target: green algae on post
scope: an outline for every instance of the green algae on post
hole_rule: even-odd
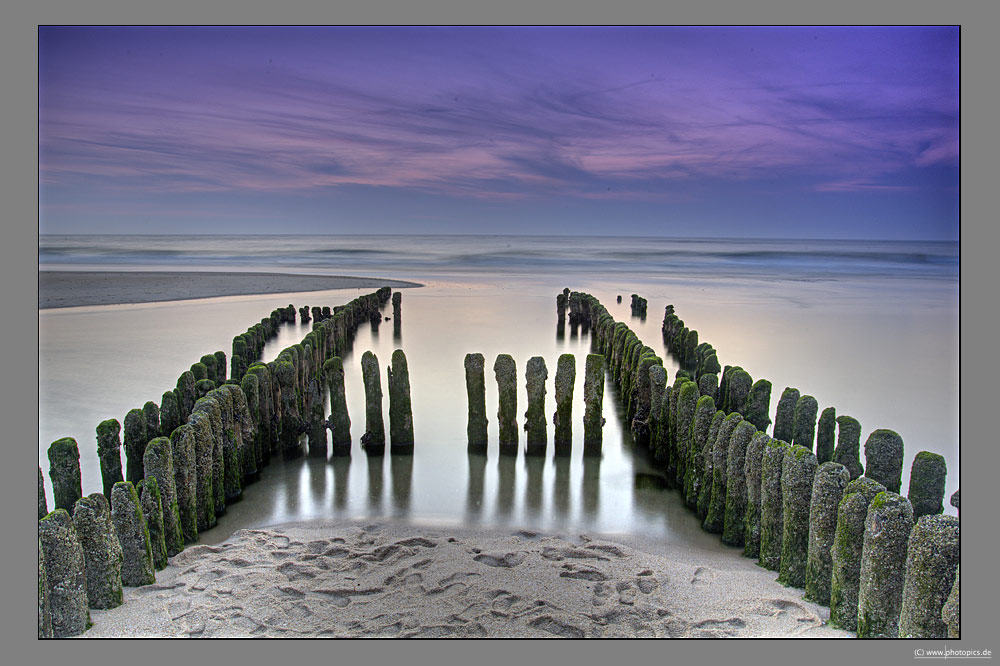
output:
[[[557,362],[557,368],[554,383],[556,410],[553,416],[554,432],[554,446],[556,455],[569,455],[572,445],[572,401],[576,375],[574,354],[561,354]]]
[[[486,453],[488,439],[487,428],[488,421],[486,413],[484,363],[486,358],[480,353],[470,353],[465,355],[464,364],[467,390],[468,408],[467,434],[468,442],[468,451],[475,453]]]
[[[848,469],[852,480],[860,477],[865,473],[860,461],[860,447],[861,425],[857,420],[849,416],[843,415],[836,418],[838,429],[837,444],[833,456],[833,461],[842,464]]]
[[[116,483],[112,491],[111,516],[123,552],[122,583],[126,586],[140,586],[155,583],[155,578],[149,532],[141,508],[140,501],[135,488],[129,481]]]
[[[195,379],[196,383],[199,381],[209,379],[207,367],[204,363],[197,362],[192,365],[190,369]]]
[[[900,492],[904,449],[902,438],[894,431],[887,429],[877,429],[870,434],[865,444],[865,465],[866,475],[884,485],[888,491],[895,493]]]
[[[727,477],[723,528],[721,540],[725,544],[735,546],[744,546],[745,524],[745,517],[747,505],[747,492],[745,467],[747,450],[750,442],[757,432],[757,428],[746,419],[738,423],[730,438],[727,455]]]
[[[746,510],[744,516],[744,557],[758,558],[760,554],[760,523],[762,466],[764,451],[771,438],[765,433],[758,430],[753,436],[747,448],[744,470],[746,479],[747,497]]]
[[[838,507],[836,531],[831,552],[830,625],[850,631],[857,631],[858,595],[865,522],[869,506],[874,497],[885,490],[884,486],[866,477],[861,477],[848,482]]]
[[[221,351],[216,351],[214,354],[216,361],[216,379],[217,385],[226,382],[227,372],[227,358],[225,352]]]
[[[197,542],[198,530],[198,509],[196,439],[193,427],[189,423],[174,430],[170,437],[171,453],[174,465],[174,479],[182,537],[185,543]]]
[[[123,562],[123,554],[112,523],[107,499],[101,493],[94,493],[78,500],[75,506],[73,521],[84,557],[87,587],[87,598],[89,607],[95,609],[110,609],[121,605],[123,601],[121,570]]]
[[[600,455],[602,449],[604,420],[603,415],[603,400],[605,376],[605,362],[604,357],[598,354],[588,354],[585,365],[584,400],[585,404],[584,419],[584,456]]]
[[[189,370],[182,373],[178,379],[175,389],[180,416],[180,421],[184,423],[189,415],[197,398],[196,381],[192,372]]]
[[[177,500],[171,442],[168,438],[160,437],[150,441],[146,448],[144,459],[145,479],[152,477],[157,480],[157,491],[162,503],[162,518],[164,539],[168,556],[172,556],[182,551],[184,547],[183,534]]]
[[[947,638],[960,638],[960,566],[956,566],[955,577],[953,586],[943,607],[941,615],[943,620],[947,626]]]
[[[912,504],[915,520],[924,515],[941,514],[944,509],[943,505],[947,468],[944,457],[938,454],[926,451],[920,451],[915,457],[912,464],[909,483],[908,498]]]
[[[697,509],[698,496],[701,491],[705,466],[704,455],[709,429],[716,411],[714,400],[711,395],[703,395],[698,398],[692,423],[688,457],[683,482],[683,496],[688,507],[692,509]]]
[[[743,413],[746,420],[753,424],[758,431],[765,432],[770,424],[769,411],[772,383],[765,379],[759,379],[752,385],[747,396]]]
[[[57,508],[38,522],[38,538],[41,548],[49,607],[52,635],[57,638],[75,636],[84,632],[90,624],[87,594],[87,583],[84,556],[72,518],[65,509]]]
[[[139,483],[136,489],[140,499],[140,507],[148,530],[154,570],[159,571],[166,567],[168,558],[163,526],[162,498],[159,493],[155,477],[148,477]]]
[[[716,400],[718,399],[719,379],[718,374],[714,373],[700,373],[698,376],[698,383],[699,391],[702,396],[709,396]]]
[[[781,559],[777,581],[785,585],[801,588],[805,586],[809,539],[810,500],[817,466],[816,456],[807,448],[799,445],[794,445],[786,451],[782,465],[781,484],[783,525]]]
[[[125,479],[134,485],[143,478],[143,456],[145,447],[149,440],[144,415],[141,409],[132,409],[126,415],[124,422],[124,445],[126,456],[126,472]]]
[[[370,455],[384,455],[385,437],[385,432],[382,408],[382,393],[377,356],[370,351],[365,351],[361,360],[366,401],[366,431],[361,440],[362,448]]]
[[[726,403],[730,412],[737,412],[745,416],[747,400],[753,384],[753,380],[749,374],[741,368],[737,367],[731,371],[727,388],[727,392]]]
[[[776,408],[776,413],[772,438],[787,442],[792,442],[794,435],[794,417],[795,407],[800,397],[799,389],[788,387],[783,391]]]
[[[307,393],[309,397],[308,452],[311,457],[327,458],[327,431],[324,411],[325,407],[322,397],[322,387],[318,378],[314,377],[310,379]]]
[[[215,436],[212,424],[208,399],[204,399],[204,411],[196,410],[191,416],[188,424],[177,429],[171,436],[172,440],[191,436],[194,440],[195,476],[197,531],[202,532],[216,525],[216,505],[214,485],[215,481],[214,466]]]
[[[759,565],[771,571],[778,571],[781,565],[784,519],[783,520],[782,474],[786,451],[791,448],[786,442],[776,439],[771,439],[765,448],[762,462],[761,483],[760,546]]]
[[[918,519],[909,536],[899,622],[899,638],[948,638],[948,627],[942,615],[945,604],[952,589],[960,558],[959,537],[960,525],[957,516],[923,515]]]
[[[38,639],[53,638],[51,612],[48,583],[46,575],[45,558],[40,539],[39,538],[37,551],[38,563]]]
[[[736,428],[743,419],[742,415],[736,412],[732,412],[721,422],[712,450],[712,476],[710,497],[707,514],[703,523],[703,529],[711,533],[721,534],[724,527],[726,495],[726,485],[728,481],[728,450],[731,437]]]
[[[835,448],[836,416],[836,411],[834,407],[828,407],[822,411],[818,422],[816,436],[816,451],[817,459],[821,465],[826,462],[833,461]]]
[[[390,449],[391,454],[412,454],[414,445],[413,418],[412,414],[410,386],[407,361],[404,352],[400,349],[396,349],[391,356],[391,367],[387,367],[387,374],[389,397]]]
[[[694,381],[687,381],[681,385],[676,404],[676,419],[675,423],[678,436],[676,440],[676,468],[675,475],[671,480],[682,486],[686,472],[691,442],[691,431],[698,401],[700,397],[697,385]]]
[[[157,436],[170,436],[174,429],[182,424],[176,393],[172,390],[163,393],[160,406],[160,430]]]
[[[797,400],[793,414],[793,446],[802,446],[812,452],[814,448],[814,444],[818,403],[814,396],[804,395]]]
[[[330,422],[332,433],[332,456],[349,455],[351,444],[351,436],[350,431],[351,423],[347,407],[344,380],[344,370],[342,360],[339,356],[335,356],[324,363],[323,370],[329,387],[331,410]]]
[[[99,423],[96,429],[97,437],[97,447],[103,485],[103,491],[106,498],[110,498],[111,490],[115,482],[124,480],[121,463],[121,442],[120,437],[121,427],[117,419],[108,419]]]
[[[525,378],[526,382],[527,406],[524,428],[527,433],[525,455],[544,455],[547,443],[547,427],[544,408],[546,389],[545,384],[548,374],[544,359],[536,355],[527,361]]]
[[[866,519],[859,582],[857,632],[858,638],[896,638],[898,634],[898,622],[903,590],[905,566],[909,536],[913,526],[912,508],[908,500],[893,492],[887,491],[878,494],[871,502]]]
[[[161,427],[160,422],[161,419],[159,406],[154,401],[147,401],[143,406],[142,410],[146,425],[147,432],[146,436],[148,441],[160,435],[160,431]]]
[[[38,519],[40,520],[49,513],[44,488],[44,483],[42,471],[40,467],[38,467]]]
[[[516,372],[516,366],[513,358],[507,354],[499,354],[495,362],[494,370],[499,392],[498,408],[499,442],[501,455],[516,455],[518,443],[518,430],[516,420],[517,403]]]
[[[701,487],[698,493],[696,509],[698,518],[703,520],[707,517],[711,501],[714,472],[714,449],[719,430],[726,417],[725,411],[717,410],[711,420],[702,453],[704,467],[701,473]]]
[[[76,501],[82,497],[82,483],[79,452],[77,442],[72,438],[67,437],[57,440],[51,444],[48,450],[49,468],[49,475],[53,490],[53,503],[54,509],[62,509],[72,514]]]
[[[811,495],[809,515],[809,533],[808,554],[805,581],[805,599],[827,606],[830,606],[830,590],[832,575],[832,564],[831,553],[836,533],[839,505],[846,487],[850,480],[850,474],[843,465],[829,461],[820,464],[816,472]]]

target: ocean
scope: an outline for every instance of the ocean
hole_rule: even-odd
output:
[[[672,492],[657,485],[658,472],[619,421],[621,406],[610,381],[605,391],[605,442],[600,460],[582,458],[582,370],[591,343],[586,333],[556,335],[555,295],[565,287],[593,294],[662,356],[671,382],[677,367],[665,350],[659,328],[667,304],[717,350],[722,365],[737,365],[773,383],[771,414],[783,388],[790,385],[862,423],[862,442],[877,427],[897,430],[905,442],[904,493],[913,456],[922,449],[942,453],[948,462],[947,496],[958,489],[959,456],[958,365],[958,244],[937,242],[483,236],[40,236],[41,270],[100,270],[255,271],[397,278],[421,282],[425,287],[403,290],[402,334],[394,337],[390,321],[376,331],[363,326],[345,363],[354,448],[350,459],[276,461],[202,541],[219,542],[237,529],[319,518],[392,518],[422,522],[516,526],[567,532],[637,533],[702,548],[722,548]],[[95,306],[39,311],[39,465],[47,472],[47,446],[58,437],[73,436],[80,443],[85,493],[100,491],[95,425],[159,397],[203,354],[231,348],[231,339],[279,305],[341,305],[363,291],[349,289],[293,294],[230,297],[121,306]],[[525,407],[524,366],[530,356],[543,356],[549,371],[546,414],[554,413],[553,380],[558,355],[572,352],[577,358],[573,456],[556,460],[551,447],[543,460],[497,456],[496,387],[491,368],[497,353],[513,354],[519,374],[519,416]],[[370,348],[384,367],[396,347],[406,351],[410,369],[416,442],[413,458],[368,459],[357,444],[365,427],[359,356]],[[490,445],[486,458],[470,457],[465,450],[466,406],[463,359],[469,351],[485,354]],[[265,361],[303,337],[309,326],[286,326],[264,351]],[[649,300],[647,319],[631,318],[628,303],[633,292]]]

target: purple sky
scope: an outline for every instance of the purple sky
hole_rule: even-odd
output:
[[[47,233],[522,233],[702,236],[958,239],[958,28],[116,28],[39,28],[40,232]]]

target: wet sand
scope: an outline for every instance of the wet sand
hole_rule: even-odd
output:
[[[193,545],[170,560],[153,585],[126,589],[124,605],[108,611],[90,611],[94,625],[83,637],[615,637],[849,637],[853,635],[825,625],[829,610],[802,600],[802,591],[777,584],[775,575],[733,551],[711,553],[625,535],[602,538],[594,534],[548,534],[523,530],[488,530],[441,526],[422,526],[382,521],[341,523],[313,522],[239,531],[221,545]]]
[[[395,288],[418,287],[423,285],[414,282],[350,276],[324,276],[270,273],[204,272],[149,272],[127,271],[108,272],[90,271],[38,271],[38,309],[44,309],[83,306],[144,303],[241,295],[289,293],[354,288],[378,288],[384,286]]]

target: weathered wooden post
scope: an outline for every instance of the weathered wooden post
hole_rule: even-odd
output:
[[[407,455],[413,453],[414,443],[413,423],[409,377],[407,361],[404,353],[400,348],[393,352],[391,359],[391,367],[387,367],[387,374],[389,398],[390,444],[390,453]]]
[[[331,408],[330,422],[332,433],[332,456],[349,455],[352,441],[350,432],[351,424],[346,402],[343,361],[339,356],[335,356],[324,363],[324,373],[329,387]]]
[[[103,488],[105,497],[109,499],[114,483],[124,480],[122,472],[121,459],[121,442],[120,437],[121,427],[117,419],[108,419],[99,423],[96,429],[98,454],[102,476]]]
[[[800,588],[804,587],[808,556],[810,504],[813,484],[817,466],[816,457],[809,448],[794,444],[786,453],[782,465],[781,486],[783,523],[781,560],[778,579],[783,584]]]
[[[861,425],[857,420],[849,416],[843,415],[836,418],[838,429],[837,443],[833,457],[833,461],[842,464],[848,469],[852,480],[858,478],[865,473],[860,461],[860,445]]]
[[[817,469],[813,485],[809,513],[808,557],[805,578],[805,599],[827,606],[830,606],[830,591],[832,576],[832,550],[837,527],[838,509],[845,489],[850,480],[850,474],[844,466],[833,462],[823,462]]]
[[[366,351],[363,355],[361,361],[366,397],[366,431],[361,440],[362,448],[370,455],[383,455],[385,446],[385,432],[382,408],[382,394],[377,357],[370,351]]]
[[[836,531],[831,552],[831,563],[832,567],[830,601],[830,625],[850,631],[857,631],[858,595],[865,522],[869,505],[876,495],[885,491],[884,486],[866,477],[860,477],[849,482],[838,508]]]
[[[87,629],[90,622],[84,554],[72,519],[65,509],[57,508],[42,519],[38,525],[38,536],[41,549],[49,607],[52,635],[58,638],[79,635]]]
[[[909,535],[913,527],[912,508],[908,500],[891,491],[877,494],[871,502],[866,519],[859,584],[857,634],[859,638],[894,638],[898,636],[898,624],[904,581],[904,573]]]
[[[921,516],[939,514],[944,510],[943,503],[947,471],[947,467],[944,457],[938,454],[926,451],[921,451],[915,457],[912,464],[907,497],[910,501],[914,512],[914,519],[918,520]]]
[[[554,446],[556,455],[569,455],[572,447],[572,402],[576,375],[575,366],[575,357],[571,354],[561,354],[558,360],[554,387],[556,410],[553,416],[554,430]]]
[[[83,554],[86,572],[88,606],[95,609],[109,609],[121,605],[123,601],[121,573],[123,554],[110,518],[110,509],[106,498],[101,493],[94,493],[77,501],[73,516],[73,520]]]
[[[53,499],[54,509],[63,509],[71,514],[74,509],[76,501],[82,497],[82,484],[79,452],[77,442],[72,438],[67,438],[57,440],[51,444],[48,450],[49,468],[49,474],[53,490]]]
[[[920,516],[909,537],[899,622],[899,638],[948,638],[948,627],[942,615],[944,607],[953,586],[960,558],[959,537],[959,518],[952,516],[931,514]]]
[[[547,431],[544,405],[546,390],[545,384],[548,374],[543,357],[536,356],[529,359],[526,366],[526,388],[528,405],[525,414],[526,447],[525,454],[529,456],[545,454],[547,443]]]
[[[154,583],[155,579],[149,533],[141,509],[140,502],[134,486],[128,481],[116,483],[112,491],[111,516],[123,553],[122,583],[126,586],[140,586]]]
[[[517,399],[516,376],[516,366],[513,358],[507,354],[499,354],[495,362],[494,370],[499,392],[499,405],[498,414],[500,455],[516,455],[518,444],[518,430],[516,422]]]
[[[900,492],[904,450],[902,438],[894,431],[887,429],[877,429],[870,434],[865,445],[865,475],[882,484],[892,493]]]
[[[584,456],[600,455],[602,448],[604,419],[603,414],[603,401],[605,374],[605,364],[604,357],[598,354],[588,354],[585,367],[584,399],[585,403],[584,420]]]

